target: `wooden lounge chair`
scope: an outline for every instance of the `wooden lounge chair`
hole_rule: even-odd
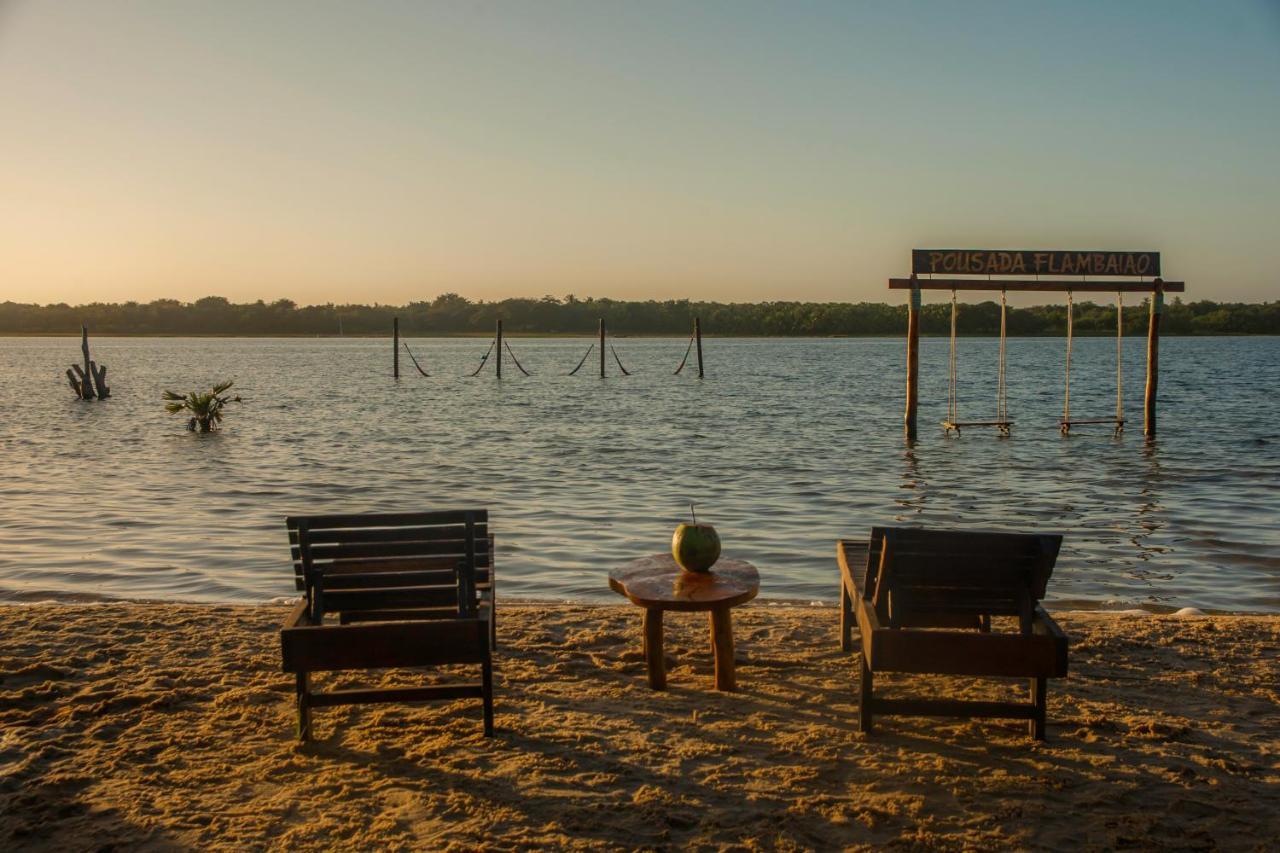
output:
[[[311,737],[312,708],[372,702],[402,702],[476,697],[482,699],[485,736],[493,735],[492,645],[494,640],[493,545],[485,509],[435,512],[297,517],[286,518],[299,589],[306,594],[287,617],[281,632],[283,671],[296,674],[297,734],[302,741]],[[472,683],[312,692],[309,674],[321,671],[436,666],[444,664],[480,664],[480,681]]]
[[[869,541],[843,540],[836,544],[841,576],[841,649],[852,648],[852,624],[855,617],[862,640],[860,730],[871,733],[874,715],[989,717],[1027,719],[1032,737],[1045,739],[1047,678],[1067,675],[1067,637],[1039,604],[1060,548],[1062,536],[874,527]],[[872,691],[875,672],[1026,677],[1032,679],[1030,703],[875,698]],[[1010,616],[1018,619],[1017,633],[992,633],[992,616]]]

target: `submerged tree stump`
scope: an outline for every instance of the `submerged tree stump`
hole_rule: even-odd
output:
[[[79,398],[85,400],[110,398],[110,390],[106,383],[106,365],[100,366],[91,360],[86,327],[82,325],[82,342],[83,366],[74,363],[66,372],[70,386]]]

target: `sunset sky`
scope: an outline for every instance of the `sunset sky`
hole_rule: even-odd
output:
[[[911,247],[1159,250],[1167,277],[1186,278],[1189,298],[1260,301],[1280,296],[1280,8],[1275,2],[976,3],[530,2],[16,2],[0,0],[0,301],[67,302],[200,298],[399,303],[453,290],[471,298],[576,294],[625,298],[889,300],[884,279],[908,272]]]

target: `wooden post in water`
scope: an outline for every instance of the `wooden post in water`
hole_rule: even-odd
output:
[[[1147,374],[1144,399],[1144,436],[1149,439],[1156,437],[1157,427],[1157,407],[1159,348],[1159,334],[1160,318],[1163,311],[1163,281],[1157,277],[1151,297],[1149,327],[1147,345]]]
[[[605,366],[606,362],[605,355],[605,346],[606,328],[603,316],[599,323],[599,339],[600,377],[605,378]]]
[[[496,322],[496,336],[495,340],[496,358],[496,375],[499,380],[502,376],[502,360],[503,338],[503,321],[499,318]]]
[[[694,333],[696,345],[698,372],[698,376],[701,380],[704,376],[702,337],[700,322],[700,318],[695,317],[694,324]]]
[[[82,325],[82,341],[83,369],[86,379],[84,386],[83,399],[94,399],[94,395],[91,382],[94,372],[92,368],[88,338],[86,325]]]
[[[396,380],[400,378],[399,354],[399,332],[398,317],[393,317],[393,376]]]
[[[921,293],[915,274],[911,276],[912,285],[910,292],[908,309],[906,406],[904,418],[906,439],[911,442],[917,439],[918,381],[919,367],[919,316],[921,305]]]

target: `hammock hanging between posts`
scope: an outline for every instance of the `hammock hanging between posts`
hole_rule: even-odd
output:
[[[1072,419],[1070,412],[1071,374],[1073,347],[1073,294],[1069,289],[1067,300],[1067,337],[1065,367],[1064,410],[1059,423],[1061,435],[1068,435],[1072,426],[1082,425],[1111,424],[1114,429],[1114,435],[1118,436],[1123,433],[1125,423],[1123,401],[1123,291],[1117,291],[1116,317],[1116,408],[1114,418]]]
[[[414,355],[408,346],[407,342],[402,342],[404,347],[415,367],[422,376],[429,378],[430,374],[423,369]]]
[[[679,365],[675,370],[673,375],[679,375],[684,368],[692,351],[695,340],[695,335],[691,334],[686,351]]]
[[[616,350],[610,342],[609,346],[611,351],[620,370],[625,377],[631,375],[630,373],[622,364]]]
[[[504,345],[514,364],[525,376],[531,376],[531,373],[524,369],[516,357],[510,346],[508,341],[504,340]]]
[[[957,325],[958,308],[956,290],[952,289],[951,305],[949,372],[948,417],[943,423],[944,431],[949,435],[953,430],[959,437],[962,427],[996,427],[1002,436],[1009,436],[1013,422],[1008,419],[1006,386],[1007,300],[1005,291],[1001,291],[1000,331],[998,357],[996,414],[994,419],[985,421],[959,421],[957,388],[958,382]]]
[[[586,360],[594,349],[595,344],[593,342],[589,347],[585,354],[575,368],[566,375],[572,376],[576,374],[585,363]]]
[[[489,357],[493,350],[496,343],[496,336],[489,348],[483,356],[479,365],[473,373],[469,374],[469,377],[476,377],[485,366]]]

